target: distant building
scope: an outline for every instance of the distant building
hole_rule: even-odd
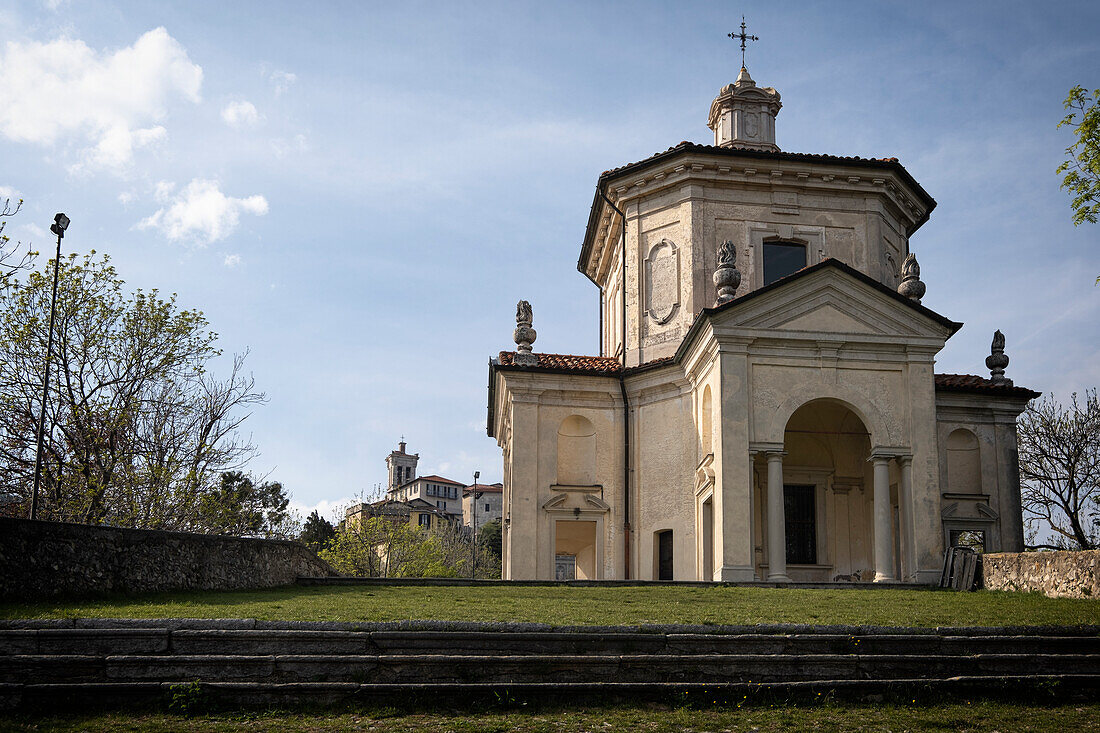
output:
[[[493,484],[476,484],[468,486],[463,489],[462,513],[464,526],[472,526],[474,516],[476,511],[476,524],[479,528],[491,521],[501,519],[503,514],[503,483]]]
[[[388,476],[387,487],[387,493],[415,479],[419,454],[406,454],[406,441],[402,438],[397,451],[392,451],[386,459]]]
[[[345,511],[345,527],[350,530],[358,527],[368,519],[378,517],[394,523],[407,523],[413,526],[433,530],[440,529],[447,523],[454,521],[452,517],[428,502],[418,499],[407,501],[399,501],[391,499],[386,499],[378,502],[354,504]]]
[[[431,475],[417,478],[388,492],[386,498],[398,501],[407,502],[415,500],[421,500],[433,506],[448,515],[450,519],[457,521],[461,520],[463,513],[461,501],[461,493],[464,488],[464,484],[436,475]]]

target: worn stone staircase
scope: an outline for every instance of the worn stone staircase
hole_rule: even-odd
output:
[[[52,710],[163,704],[177,693],[221,707],[277,707],[355,705],[476,707],[528,702],[562,704],[624,702],[707,703],[770,696],[786,699],[833,697],[869,699],[950,696],[1069,697],[1100,700],[1100,627],[919,629],[774,626],[736,627],[552,628],[533,624],[409,623],[396,624],[263,622],[252,620],[97,620],[0,622],[0,710]]]

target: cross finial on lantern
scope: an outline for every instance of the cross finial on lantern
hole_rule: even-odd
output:
[[[742,21],[740,25],[741,32],[738,34],[732,32],[728,34],[728,37],[734,40],[739,40],[742,54],[742,68],[745,68],[745,61],[746,41],[757,41],[760,39],[753,35],[746,34],[746,25],[744,16],[742,16]]]

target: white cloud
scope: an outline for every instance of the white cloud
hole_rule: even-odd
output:
[[[284,138],[276,138],[271,140],[271,145],[272,151],[276,158],[282,159],[291,153],[302,153],[307,152],[311,149],[308,140],[304,134],[297,134],[291,141]]]
[[[125,191],[119,194],[117,198],[119,202],[125,206],[127,206],[134,201],[135,195],[133,192]]]
[[[18,232],[27,239],[32,241],[36,239],[49,239],[53,237],[45,228],[33,223],[27,223],[19,227]]]
[[[253,195],[246,198],[236,198],[227,196],[220,190],[218,182],[204,179],[193,179],[177,196],[170,196],[174,186],[162,182],[157,184],[157,199],[166,205],[137,224],[138,229],[156,229],[173,241],[184,240],[203,245],[224,239],[234,232],[238,226],[241,213],[264,215],[269,209],[267,200],[261,195]]]
[[[327,519],[334,524],[344,519],[344,509],[360,501],[359,497],[344,497],[332,501],[324,500],[312,505],[307,505],[291,499],[289,503],[290,508],[298,512],[303,522],[315,509],[320,516]],[[369,497],[364,499],[369,501]]]
[[[168,181],[160,181],[155,184],[154,191],[154,196],[157,201],[161,203],[166,203],[171,199],[171,195],[175,188],[176,183]]]
[[[0,53],[0,134],[12,141],[48,146],[74,138],[84,145],[71,171],[95,168],[120,172],[132,163],[134,150],[165,140],[168,131],[159,122],[166,118],[168,105],[177,99],[199,103],[203,71],[191,62],[185,49],[162,27],[144,33],[133,45],[114,51],[97,52],[78,39],[62,38],[49,42],[8,42]]]
[[[232,269],[239,265],[242,260],[240,254],[229,254],[225,256],[223,264],[227,267]]]
[[[270,80],[274,87],[274,92],[276,97],[280,96],[288,90],[290,86],[296,82],[297,77],[294,73],[277,70],[270,74]]]
[[[13,187],[0,185],[0,203],[9,199],[14,202],[17,202],[23,198],[21,192],[14,188]]]
[[[223,119],[231,128],[238,129],[242,129],[255,126],[260,122],[261,118],[256,108],[252,103],[243,100],[229,103],[222,111],[221,115]]]

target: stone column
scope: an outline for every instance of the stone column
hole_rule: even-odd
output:
[[[782,464],[784,452],[773,451],[767,453],[768,469],[768,582],[791,582],[786,573],[786,558],[784,497]]]
[[[897,458],[900,473],[899,488],[899,501],[901,532],[902,566],[903,580],[907,580],[913,577],[916,572],[913,541],[914,533],[912,485],[912,456],[906,455]]]
[[[873,464],[873,490],[875,582],[894,581],[894,565],[889,476],[889,456],[874,456],[870,457]]]

